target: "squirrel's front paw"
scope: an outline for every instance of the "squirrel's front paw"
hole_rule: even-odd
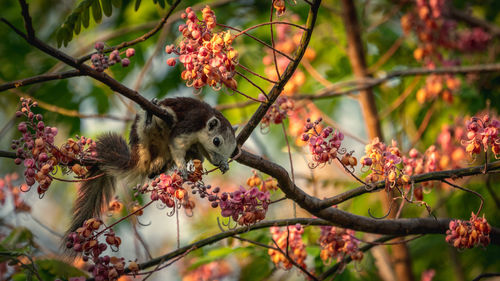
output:
[[[181,169],[178,171],[180,176],[181,176],[184,181],[187,181],[189,176],[189,172],[185,169]]]
[[[147,127],[148,126],[151,125],[152,121],[152,113],[151,113],[148,111],[146,111],[146,119],[145,123]],[[151,101],[154,105],[158,105],[159,103],[159,102],[157,98],[153,98]]]

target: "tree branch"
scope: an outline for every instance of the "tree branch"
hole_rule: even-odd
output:
[[[154,266],[160,263],[165,262],[182,254],[191,249],[195,249],[203,247],[214,243],[223,239],[254,230],[276,226],[286,226],[295,224],[299,223],[303,225],[332,225],[332,223],[324,220],[319,219],[307,218],[296,218],[292,219],[280,220],[275,220],[263,221],[250,226],[246,226],[237,228],[233,230],[222,232],[207,238],[201,240],[191,244],[185,246],[166,254],[159,257],[153,259],[144,263],[139,264],[139,268],[143,269]],[[128,268],[124,273],[129,273]]]
[[[303,34],[301,40],[300,45],[294,57],[293,61],[289,63],[278,84],[273,86],[268,95],[269,100],[264,104],[260,105],[248,122],[238,135],[237,138],[237,142],[240,146],[246,141],[253,131],[258,125],[261,120],[278,97],[282,91],[284,86],[291,77],[298,66],[307,48],[314,28],[319,7],[321,0],[314,0],[311,6],[306,24],[306,29]]]
[[[311,196],[293,184],[286,170],[279,165],[243,150],[239,158],[236,158],[238,162],[267,174],[277,179],[281,190],[285,193],[286,197],[296,202],[301,207],[317,217],[331,222],[335,225],[343,228],[347,228],[359,231],[372,233],[393,235],[426,234],[445,234],[451,219],[445,218],[438,219],[430,218],[395,219],[391,220],[379,220],[353,214],[334,208],[328,208],[324,209],[318,208],[323,201],[319,199]],[[500,244],[500,229],[493,228],[490,237],[493,244]],[[474,168],[468,172],[463,174],[476,174]],[[496,166],[500,166],[500,161],[492,163]],[[451,174],[446,177],[453,177]],[[426,174],[427,178],[430,175]]]
[[[80,70],[72,70],[63,72],[39,75],[10,82],[5,83],[0,86],[0,92],[10,89],[33,84],[50,81],[63,79],[85,75],[79,71]]]
[[[109,52],[131,46],[144,41],[148,39],[154,35],[164,26],[166,22],[172,14],[175,9],[180,3],[183,0],[176,0],[170,7],[166,14],[154,28],[143,35],[133,40],[121,43],[121,44],[107,48],[103,52]],[[78,63],[80,64],[90,59],[94,52],[78,59]]]
[[[90,76],[106,85],[111,89],[134,101],[145,110],[146,110],[157,116],[169,124],[173,121],[172,116],[166,112],[166,111],[152,103],[137,92],[127,87],[103,72],[98,72],[86,64],[79,64],[76,59],[57,49],[41,41],[35,37],[31,39],[21,32],[6,20],[2,18],[1,21],[5,23],[10,27],[30,44],[47,54],[79,70],[84,75]]]
[[[464,66],[443,67],[434,69],[422,68],[412,68],[405,70],[398,70],[387,73],[385,76],[378,78],[370,78],[349,80],[333,84],[331,86],[324,88],[313,95],[302,95],[293,97],[296,99],[308,99],[312,100],[321,99],[345,95],[367,89],[372,88],[392,79],[400,77],[436,74],[462,74],[477,73],[500,72],[500,66],[499,62],[494,64],[487,64]],[[338,89],[344,86],[352,86],[352,88],[344,89]]]
[[[418,183],[435,180],[440,181],[444,179],[454,179],[469,176],[482,174],[484,170],[484,164],[479,166],[472,167],[450,170],[433,172],[415,175],[410,178],[410,182]],[[320,202],[318,207],[321,209],[330,207],[336,205],[363,194],[373,192],[385,188],[386,184],[385,181],[381,181],[372,185],[373,189],[367,190],[365,186],[361,186],[329,198],[325,199]],[[487,167],[488,171],[493,171],[500,170],[500,161],[494,161],[496,162],[489,163]]]
[[[21,13],[24,19],[26,32],[27,32],[27,36],[30,40],[31,39],[35,37],[35,32],[32,25],[32,20],[29,14],[29,7],[25,0],[19,0],[19,1],[21,8]]]
[[[453,7],[449,7],[448,16],[456,20],[462,21],[470,25],[475,27],[479,27],[485,30],[491,34],[491,35],[496,37],[500,36],[500,27],[482,19],[474,17],[470,13],[464,12],[460,10]]]

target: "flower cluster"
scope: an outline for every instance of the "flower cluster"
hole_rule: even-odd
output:
[[[419,103],[424,103],[425,101],[432,100],[440,96],[445,102],[452,103],[453,99],[453,93],[456,93],[459,89],[461,84],[460,80],[452,75],[446,74],[448,75],[429,75],[426,79],[426,84],[421,88],[417,91],[416,98]]]
[[[371,173],[366,177],[366,181],[372,183],[381,180],[386,180],[386,187],[391,187],[400,182],[407,183],[409,182],[409,176],[405,174],[404,170],[399,167],[402,162],[402,156],[396,142],[393,139],[391,146],[389,146],[379,141],[379,139],[375,137],[370,144],[366,145],[365,150],[366,155],[361,160],[362,167],[368,167]]]
[[[279,24],[274,26],[276,27],[275,49],[286,54],[291,54],[299,48],[303,30],[299,29],[292,30],[291,25]],[[279,79],[276,69],[278,69],[280,73],[284,72],[290,61],[287,57],[283,56],[276,52],[276,66],[273,51],[266,47],[266,56],[263,57],[263,62],[265,66],[265,70],[266,77],[274,81],[278,81]],[[306,76],[304,72],[299,69],[297,69],[283,88],[282,94],[286,96],[293,96],[306,81]],[[312,61],[316,56],[314,49],[308,48],[303,58],[308,61]],[[290,17],[292,22],[298,22],[299,20],[298,15],[293,15]],[[284,1],[279,0],[272,3],[282,4],[283,10],[284,12]],[[278,12],[280,10],[275,6]]]
[[[320,130],[319,124],[321,123],[322,119],[321,117],[313,122],[308,118],[305,125],[304,132],[301,137],[302,141],[308,142],[310,150],[313,155],[313,161],[315,162],[308,165],[313,168],[325,163],[331,163],[332,160],[337,158],[338,154],[345,154],[345,149],[340,149],[344,135],[340,132],[330,127],[326,127]]]
[[[285,1],[286,0],[272,0],[273,2],[273,6],[276,11],[277,16],[280,16],[284,14],[286,10]]]
[[[122,66],[125,67],[129,66],[130,62],[129,58],[136,54],[134,48],[128,48],[125,52],[126,58],[121,59],[120,55],[120,51],[114,50],[109,54],[109,58],[104,51],[104,42],[98,42],[93,47],[98,51],[90,57],[90,61],[92,64],[92,68],[99,72],[102,72],[111,66],[121,62]]]
[[[288,112],[294,110],[294,104],[293,100],[284,96],[280,96],[273,105],[269,108],[267,112],[261,121],[261,129],[268,128],[271,123],[276,124],[281,124],[287,116]]]
[[[349,256],[355,261],[360,261],[363,257],[363,252],[358,249],[360,241],[354,238],[355,232],[354,230],[346,229],[330,226],[320,226],[321,230],[319,241],[320,245],[322,249],[320,255],[321,259],[326,263],[330,263],[334,259],[341,261],[344,257]]]
[[[24,173],[27,185],[31,187],[38,181],[38,193],[41,195],[45,193],[49,187],[53,178],[49,175],[53,170],[58,161],[52,154],[55,149],[54,142],[54,138],[57,133],[57,128],[46,126],[43,121],[43,115],[32,113],[32,108],[37,106],[37,102],[34,102],[30,99],[21,98],[21,110],[16,112],[16,117],[27,116],[27,122],[19,122],[18,129],[22,135],[21,139],[12,141],[11,149],[16,150],[16,156],[15,163],[18,164],[24,163],[26,169]]]
[[[230,264],[223,260],[217,260],[200,266],[193,270],[186,273],[182,275],[182,281],[192,281],[213,280],[220,280],[226,277],[231,274],[232,270]]]
[[[207,5],[202,11],[202,16],[203,20],[199,20],[191,7],[186,8],[185,13],[182,14],[182,18],[186,20],[185,24],[179,25],[179,30],[182,34],[184,38],[177,47],[168,44],[165,49],[167,54],[173,53],[179,56],[178,59],[183,64],[185,69],[181,75],[182,79],[187,81],[185,85],[199,89],[206,85],[210,86],[215,90],[220,90],[222,85],[232,89],[237,89],[237,83],[234,78],[235,72],[235,67],[238,63],[238,52],[231,46],[234,38],[229,31],[225,32],[213,33],[216,23],[216,18],[214,12]],[[176,58],[169,58],[166,63],[170,66],[176,65]]]
[[[15,212],[28,212],[31,210],[31,206],[30,206],[24,202],[20,195],[21,191],[26,190],[28,185],[22,184],[19,186],[14,185],[14,182],[18,180],[19,177],[17,173],[6,174],[3,178],[0,178],[0,206],[4,205],[9,194],[11,195],[13,204],[14,204]]]
[[[17,117],[26,117],[27,121],[18,123],[18,129],[22,135],[20,139],[12,141],[11,149],[16,150],[16,156],[15,163],[19,165],[23,163],[26,169],[24,174],[27,185],[31,187],[38,181],[38,192],[41,196],[47,191],[54,178],[51,174],[54,170],[56,165],[60,165],[64,173],[73,172],[77,178],[83,178],[86,174],[88,169],[81,165],[87,160],[93,160],[96,156],[96,144],[92,139],[84,137],[76,137],[76,140],[71,138],[59,148],[54,145],[54,139],[58,132],[57,128],[46,126],[44,122],[42,114],[35,114],[32,110],[38,104],[30,99],[21,98],[21,109],[15,113]],[[66,167],[70,167],[70,171],[66,171]]]
[[[310,101],[303,100],[295,103],[294,111],[288,112],[289,123],[288,121],[288,130],[290,135],[296,138],[295,144],[299,146],[304,146],[308,143],[302,141],[301,137],[303,133],[305,127],[307,123],[307,119],[314,120],[321,118],[322,113],[316,106],[315,104]],[[321,130],[320,124],[318,125],[317,130]]]
[[[459,61],[448,59],[445,58],[443,50],[454,50],[471,52],[483,50],[491,40],[491,36],[480,28],[466,29],[460,32],[457,28],[457,23],[448,17],[442,16],[444,15],[448,0],[419,0],[415,2],[415,8],[410,10],[401,19],[402,30],[407,34],[412,31],[416,34],[419,41],[419,47],[414,50],[414,56],[416,60],[423,63],[426,67],[431,69],[435,68],[437,64],[444,66],[454,66],[459,64]],[[460,85],[460,81],[452,75],[431,75],[426,78],[426,85],[417,92],[417,100],[421,103],[435,98],[440,95],[444,101],[451,102],[453,98],[453,93],[457,92]]]
[[[57,150],[53,150],[53,155],[58,159],[59,163],[67,165],[70,167],[72,172],[79,178],[83,178],[86,174],[88,170],[87,167],[80,165],[87,160],[91,160],[96,159],[97,154],[95,141],[93,139],[82,136],[76,136],[76,140],[71,138],[70,138]]]
[[[454,169],[463,167],[463,161],[465,158],[465,148],[460,144],[460,140],[465,136],[465,132],[463,126],[456,126],[444,125],[438,137],[435,145],[431,145],[422,155],[417,149],[413,148],[409,151],[409,157],[404,156],[403,160],[405,168],[405,173],[410,176],[425,173],[449,169]]]
[[[352,152],[344,154],[340,161],[345,167],[349,167],[354,168],[357,164],[357,158],[351,155],[354,153]]]
[[[426,271],[422,272],[421,279],[419,280],[424,281],[432,281],[436,273],[434,269],[430,269],[428,270],[424,270]]]
[[[465,52],[480,51],[484,50],[487,46],[491,39],[491,35],[486,32],[481,28],[476,27],[469,30],[466,30],[459,35],[458,45],[458,49]]]
[[[486,115],[481,118],[475,117],[471,118],[471,120],[467,122],[467,140],[464,141],[464,145],[466,146],[466,152],[472,155],[481,153],[481,146],[486,153],[490,146],[493,153],[497,158],[500,154],[500,138],[499,134],[500,126],[500,121],[490,118],[489,115]]]
[[[477,217],[473,212],[469,221],[455,220],[450,221],[449,228],[446,232],[446,242],[452,245],[456,248],[461,249],[470,248],[474,247],[478,245],[486,246],[490,243],[490,239],[489,235],[491,228],[487,221],[484,217]]]
[[[203,183],[199,182],[192,186],[193,190],[192,193],[194,194],[198,193],[201,198],[207,198],[213,208],[221,207],[221,217],[229,217],[231,218],[240,225],[250,225],[255,223],[264,219],[270,202],[270,195],[268,191],[264,192],[255,187],[248,190],[240,186],[239,189],[233,192],[223,192],[219,196],[220,190],[219,186],[212,189],[210,185],[205,186]]]
[[[125,263],[124,258],[117,258],[119,257],[105,255],[101,256],[108,246],[114,251],[118,251],[121,241],[120,237],[116,236],[112,229],[104,228],[103,230],[99,231],[104,225],[101,220],[92,218],[93,219],[86,220],[83,225],[74,232],[70,233],[66,245],[67,249],[73,249],[75,252],[83,254],[82,259],[86,262],[90,260],[94,263],[88,270],[94,277],[96,281],[102,281],[107,280],[111,281],[115,280],[124,273],[125,267]],[[129,266],[130,271],[137,271],[137,264],[133,261]],[[98,236],[103,234],[105,237],[105,243],[98,241]]]
[[[425,154],[422,155],[417,149],[413,148],[409,151],[409,158],[403,155],[403,161],[405,169],[405,174],[409,176],[430,172],[438,170],[438,161],[440,157],[435,145],[431,145],[426,151]]]
[[[306,247],[302,239],[302,235],[304,232],[304,228],[299,224],[293,226],[289,226],[284,231],[280,230],[280,228],[275,226],[270,228],[270,231],[272,235],[272,239],[276,242],[277,246],[285,253],[289,252],[288,253],[289,257],[293,260],[300,266],[305,269],[307,268],[305,261],[307,257]],[[268,252],[273,262],[278,268],[281,264],[284,269],[289,270],[293,265],[287,257],[277,250],[269,249]],[[272,246],[275,247],[276,246],[273,242]],[[287,251],[287,245],[290,248]]]
[[[437,141],[437,146],[440,152],[439,167],[441,170],[461,168],[465,166],[465,160],[466,156],[465,149],[461,144],[461,140],[465,137],[465,129],[463,126],[455,125],[443,125],[442,129],[438,136]],[[463,124],[460,118],[455,121],[456,124],[460,123]]]
[[[132,48],[127,49],[125,52],[126,58],[121,58],[119,50],[113,50],[108,57],[104,51],[105,44],[102,42],[97,42],[94,46],[98,53],[93,54],[91,57],[92,68],[99,72],[102,72],[108,68],[108,67],[121,62],[122,67],[126,67],[131,63],[129,58],[135,55],[135,50]]]
[[[119,200],[117,196],[116,196],[109,202],[108,207],[108,212],[112,213],[110,214],[115,214],[120,212],[123,208],[123,203]]]
[[[183,187],[184,180],[182,178],[176,171],[171,175],[166,175],[162,173],[158,176],[149,184],[143,185],[139,192],[144,194],[145,193],[150,193],[151,200],[156,201],[158,200],[164,204],[169,208],[173,208],[175,205],[175,199],[180,201],[187,200],[188,194],[186,190]]]
[[[247,179],[247,184],[250,188],[257,187],[263,192],[268,192],[266,191],[272,190],[274,191],[278,189],[278,184],[277,180],[273,178],[269,178],[265,180],[264,180],[259,176],[255,170],[253,170],[253,175]]]

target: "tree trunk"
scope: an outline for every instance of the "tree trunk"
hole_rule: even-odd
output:
[[[352,0],[341,0],[342,6],[342,16],[345,27],[348,46],[348,55],[353,72],[357,79],[362,79],[368,77],[366,62],[361,38],[360,29],[357,17],[356,9]],[[383,142],[383,137],[380,122],[372,89],[368,89],[360,91],[359,100],[368,135],[370,139],[378,137]],[[413,281],[414,279],[411,266],[411,262],[407,244],[398,244],[392,246],[392,260],[398,281]],[[388,211],[390,203],[383,193],[384,204]],[[392,211],[389,218],[394,218],[396,212]]]

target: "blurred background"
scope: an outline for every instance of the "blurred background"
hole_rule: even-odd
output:
[[[447,131],[455,148],[461,146],[455,128],[464,126],[467,117],[486,112],[495,117],[500,105],[499,74],[495,72],[444,77],[411,76],[392,79],[372,88],[386,143],[394,138],[405,155],[413,147],[423,152],[432,145],[441,146]],[[181,96],[197,97],[220,109],[232,123],[245,125],[257,107],[257,103],[248,103],[246,98],[225,88],[216,92],[208,87],[196,92],[180,78],[183,65],[168,66],[165,61],[174,55],[165,54],[164,47],[182,40],[177,28],[183,23],[178,12],[191,5],[199,15],[205,3],[210,5],[220,23],[241,29],[269,21],[272,1],[262,0],[224,1],[183,1],[161,31],[147,41],[134,45],[135,53],[128,67],[113,66],[105,72],[125,85],[138,91],[147,99]],[[470,35],[481,46],[452,47],[422,38],[417,19],[422,7],[414,1],[390,1],[366,0],[355,2],[368,69],[371,77],[383,77],[390,71],[421,67],[427,68],[460,65],[478,65],[496,62],[499,56],[498,33],[488,30]],[[20,137],[15,116],[20,97],[31,97],[40,104],[35,112],[43,114],[45,123],[59,129],[55,143],[59,144],[76,135],[94,138],[104,132],[113,131],[128,137],[132,118],[140,109],[132,102],[89,77],[77,77],[10,89],[0,93],[0,150],[8,151],[12,140]],[[359,161],[370,139],[358,100],[358,91],[325,99],[293,99],[296,110],[283,122],[288,134],[297,185],[318,198],[329,197],[359,185],[336,162],[310,170],[311,155],[307,146],[299,138],[306,118],[315,119],[322,116],[326,124],[345,133],[344,145]],[[61,237],[70,222],[71,210],[77,188],[77,184],[55,181],[41,200],[35,189],[19,194],[30,210],[20,210],[9,195],[0,206],[0,238],[10,237],[15,230],[32,239],[36,258],[61,259]],[[285,271],[275,267],[266,250],[234,239],[227,239],[191,252],[185,258],[153,275],[149,280],[206,280],[197,278],[220,272],[219,280],[301,280],[305,278],[298,270]],[[313,95],[339,82],[355,79],[347,51],[348,45],[340,0],[324,0],[321,5],[315,29],[305,58],[283,94],[290,97]],[[493,245],[458,251],[446,243],[443,235],[427,235],[409,243],[414,280],[419,280],[425,271],[435,270],[434,280],[470,280],[481,273],[500,271],[499,246]],[[94,52],[94,42],[102,41],[111,46],[137,38],[154,27],[167,10],[152,1],[142,1],[136,12],[136,2],[123,0],[120,8],[114,8],[111,17],[103,16],[99,25],[93,21],[60,50],[77,57]],[[148,254],[138,237],[144,240],[153,258],[177,248],[176,216],[168,216],[169,210],[155,206],[146,209],[141,217],[120,223],[114,229],[122,239],[119,254],[127,260],[147,261]],[[58,72],[71,69],[29,45],[3,23],[0,27],[0,84],[49,72]],[[433,183],[423,187],[423,197],[437,217],[468,219],[479,203],[477,197]],[[81,1],[47,1],[31,0],[29,6],[37,36],[53,46],[57,45],[56,32]],[[211,208],[208,202],[193,195],[196,205],[193,214],[179,213],[180,243],[185,245],[220,232],[217,222],[221,210]],[[281,123],[259,126],[245,144],[245,149],[270,159],[290,171],[290,163]],[[240,54],[240,64],[270,79],[275,75],[270,49],[246,36],[239,36],[232,45]],[[498,175],[493,174],[463,179],[460,183],[483,194],[485,201],[484,212],[491,226],[499,226]],[[390,280],[380,263],[385,259],[368,251],[362,261],[350,264],[335,280]],[[447,1],[443,11],[450,11],[451,7],[479,18],[493,26],[499,25],[500,2],[492,0],[477,1]],[[230,192],[244,185],[254,172],[249,168],[233,161],[227,174],[217,171],[204,178],[204,182]],[[337,208],[368,217],[368,209],[377,217],[385,213],[379,194],[367,194],[341,204]],[[329,268],[319,257],[319,227],[306,227],[303,239],[306,244],[308,268],[319,274]],[[292,55],[302,32],[294,27],[275,26],[275,38],[280,50]],[[306,2],[289,0],[285,2],[287,12],[277,19],[304,25],[309,8]],[[474,27],[443,13],[434,18],[439,26],[454,23],[448,30],[456,33],[455,41],[463,40]],[[17,1],[9,0],[0,2],[0,15],[22,30],[24,26]],[[270,206],[266,219],[281,219],[294,217],[293,202],[286,200]],[[130,211],[133,193],[129,188],[119,188],[118,195],[125,207],[120,213],[108,214],[104,220],[111,223]],[[0,158],[0,178],[16,173],[20,176],[12,182],[17,186],[23,182],[22,169],[7,158]],[[450,155],[447,163],[440,163],[443,169],[482,164],[464,155],[454,158]],[[248,232],[244,237],[267,244],[271,243],[269,229]],[[237,77],[239,91],[256,98],[260,91],[241,77]],[[424,206],[406,205],[403,217],[428,217]],[[249,32],[266,42],[271,42],[269,26],[263,26]],[[267,92],[272,86],[269,82],[242,71],[256,84]],[[311,217],[308,213],[298,208],[296,217]],[[273,191],[272,200],[283,197],[281,191]],[[369,240],[375,237],[357,233],[358,237]],[[355,174],[364,175],[359,164]],[[22,280],[22,275],[12,276],[12,280]],[[3,267],[4,277],[12,272]],[[426,53],[438,58],[425,59]],[[213,167],[206,161],[205,168]],[[139,200],[147,203],[148,197]],[[134,280],[129,277],[119,280]]]

